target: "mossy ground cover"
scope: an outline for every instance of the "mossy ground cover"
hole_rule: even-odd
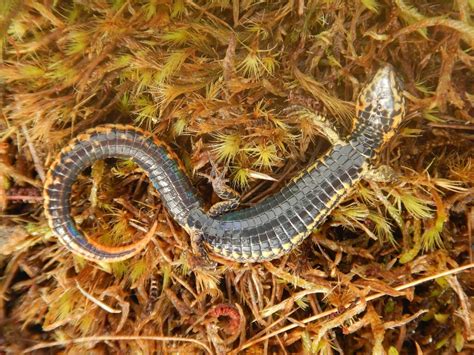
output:
[[[3,0],[0,9],[0,350],[16,353],[23,350],[112,353],[241,352],[369,353],[472,352],[474,345],[473,289],[474,169],[474,53],[473,0],[439,1],[366,0],[354,1],[242,1]],[[143,172],[128,161],[97,162],[79,178],[73,189],[73,214],[77,224],[101,243],[119,244],[136,241],[158,220],[157,233],[145,251],[129,260],[112,264],[87,262],[67,251],[53,236],[43,214],[41,193],[45,171],[68,140],[86,129],[104,123],[126,123],[145,128],[171,145],[181,158],[208,206],[217,201],[209,184],[199,173],[209,173],[211,160],[225,171],[231,185],[242,193],[245,207],[277,191],[290,179],[329,148],[332,141],[328,121],[342,138],[351,132],[356,94],[384,61],[393,64],[405,84],[407,114],[400,129],[380,153],[373,165],[391,167],[391,179],[361,181],[323,226],[294,251],[274,261],[255,264],[238,264],[209,255],[218,266],[206,270],[191,252],[189,236],[170,219]]]

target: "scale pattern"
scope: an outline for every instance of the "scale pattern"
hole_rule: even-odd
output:
[[[131,159],[143,169],[162,198],[165,206],[173,218],[180,224],[185,224],[190,207],[198,206],[200,202],[188,178],[183,172],[183,166],[168,146],[142,130],[130,126],[114,125],[105,125],[90,130],[74,139],[60,154],[49,170],[45,183],[44,202],[45,212],[51,229],[70,250],[88,259],[97,260],[116,261],[126,259],[140,251],[144,245],[138,244],[122,247],[109,247],[98,245],[79,231],[70,215],[70,199],[72,186],[80,172],[98,160],[109,158]]]
[[[335,145],[329,152],[295,178],[279,192],[252,207],[228,213],[215,217],[206,213],[180,161],[168,146],[148,133],[130,126],[116,125],[107,125],[90,130],[74,139],[60,153],[48,172],[44,190],[44,204],[46,217],[52,230],[69,250],[91,260],[114,261],[126,259],[138,253],[145,245],[147,240],[130,245],[117,247],[108,247],[97,243],[79,231],[70,215],[70,200],[72,186],[79,173],[97,160],[111,158],[131,159],[143,169],[158,192],[171,216],[191,235],[198,236],[215,252],[226,258],[242,262],[251,262],[274,259],[293,249],[307,237],[313,229],[319,226],[362,177],[368,163],[384,143],[388,141],[401,121],[405,110],[400,82],[389,64],[377,72],[372,80],[360,93],[356,107],[356,125],[353,133],[347,142]]]

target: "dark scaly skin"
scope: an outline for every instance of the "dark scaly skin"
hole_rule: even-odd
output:
[[[44,194],[44,203],[45,211],[50,227],[62,243],[70,250],[90,260],[117,261],[126,259],[137,253],[144,247],[143,242],[128,246],[120,247],[109,247],[98,244],[84,236],[76,227],[70,215],[70,199],[72,185],[81,171],[91,165],[94,161],[112,157],[117,158],[130,159],[136,163],[146,172],[152,183],[161,195],[165,206],[173,218],[181,225],[185,225],[191,208],[202,205],[185,173],[180,161],[166,144],[154,138],[149,134],[137,128],[121,125],[105,125],[94,129],[89,130],[75,138],[67,147],[62,150],[48,172],[45,183]]]
[[[69,146],[63,149],[49,171],[45,185],[45,212],[51,228],[68,249],[88,259],[98,261],[117,261],[131,257],[143,248],[146,241],[123,247],[107,247],[90,240],[78,231],[70,215],[70,203],[71,187],[80,172],[97,160],[111,157],[131,159],[144,170],[159,193],[171,216],[192,236],[197,236],[214,251],[226,258],[242,262],[251,262],[274,259],[293,249],[323,221],[363,176],[368,164],[380,148],[394,133],[404,114],[404,102],[401,89],[392,67],[387,65],[378,71],[370,83],[364,88],[359,96],[356,108],[357,122],[353,133],[347,142],[335,145],[326,155],[295,178],[278,193],[249,208],[227,213],[216,217],[206,213],[179,160],[165,144],[141,130],[129,126],[111,125],[90,130],[74,139]]]

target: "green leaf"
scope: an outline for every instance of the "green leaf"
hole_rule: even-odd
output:
[[[240,168],[236,168],[233,178],[233,182],[239,187],[243,189],[247,187],[249,183],[250,173],[249,169],[238,167]]]
[[[433,110],[427,110],[422,113],[424,118],[429,121],[431,122],[440,123],[445,122],[445,119],[441,118],[442,117],[437,116],[438,112]]]
[[[89,43],[89,40],[91,37],[90,33],[83,31],[73,31],[68,34],[68,42],[66,48],[66,52],[68,55],[72,55],[80,53],[83,53],[86,49]]]
[[[179,117],[178,119],[173,122],[172,128],[172,132],[174,136],[178,136],[182,135],[187,125],[187,121],[185,117]]]
[[[463,350],[464,346],[464,338],[461,332],[460,331],[456,331],[455,336],[455,348],[457,352],[461,352]]]
[[[184,28],[180,28],[175,30],[162,34],[160,39],[167,44],[172,45],[182,45],[189,41],[191,36],[190,32],[186,29]]]
[[[216,142],[212,144],[212,150],[216,155],[218,161],[224,161],[227,163],[233,161],[236,156],[241,150],[241,136],[238,134],[229,134],[219,133],[214,136],[216,140]]]
[[[176,51],[170,54],[165,61],[165,63],[161,69],[161,70],[157,72],[154,76],[154,80],[158,85],[164,82],[180,69],[189,55],[189,51],[179,50],[181,51]]]
[[[184,13],[185,9],[185,1],[183,0],[175,0],[172,5],[171,18],[175,18],[180,16]]]
[[[131,265],[130,276],[131,279],[134,284],[147,270],[147,265],[146,260],[143,258],[138,260]]]
[[[425,231],[422,236],[423,250],[431,250],[436,247],[441,248],[443,247],[443,241],[441,235],[441,233],[444,227],[444,224],[447,220],[447,215],[442,211],[438,213],[437,217],[433,226]]]
[[[417,218],[424,219],[431,218],[433,215],[433,210],[429,206],[431,203],[431,201],[427,201],[417,197],[412,194],[400,194],[400,199],[407,211],[413,216]]]
[[[437,313],[433,315],[435,316],[434,317],[437,322],[442,324],[446,324],[450,316],[450,314],[445,314]]]
[[[127,260],[125,261],[118,262],[112,263],[110,263],[112,274],[118,279],[122,279],[126,274],[128,270],[129,266],[129,262]]]
[[[301,339],[304,351],[304,353],[309,354],[311,354],[312,343],[311,338],[308,331],[307,330],[301,333]]]
[[[302,310],[306,310],[308,307],[308,303],[306,297],[302,297],[304,298],[299,298],[295,300],[295,302]]]
[[[247,55],[238,66],[238,70],[242,71],[243,75],[249,78],[259,78],[262,74],[264,70],[263,64],[259,56],[256,51],[249,51]]]
[[[380,5],[379,4],[376,0],[361,0],[361,2],[366,8],[375,13],[378,13],[379,11],[378,9]]]
[[[20,73],[25,79],[34,79],[42,77],[45,73],[45,72],[42,68],[32,65],[26,65],[19,67]]]
[[[431,88],[425,85],[425,81],[420,81],[422,82],[415,82],[415,86],[417,90],[427,95],[430,95],[434,93],[434,90]]]
[[[386,218],[380,215],[373,212],[370,212],[368,219],[375,223],[375,231],[376,235],[380,238],[381,241],[389,241],[392,245],[396,245],[397,243],[394,237],[393,238],[392,228],[391,224],[388,222]]]
[[[258,167],[262,167],[269,168],[277,164],[282,159],[278,155],[276,146],[273,144],[259,144],[254,147],[247,149],[250,153],[256,159],[253,164],[254,166]]]
[[[392,298],[389,298],[386,303],[384,307],[384,313],[391,313],[395,311],[396,304]]]
[[[445,337],[435,344],[435,349],[438,350],[445,346],[445,345],[449,343],[449,338],[447,337]]]
[[[148,21],[154,17],[156,15],[157,11],[157,2],[156,0],[153,0],[146,2],[143,7],[143,10],[145,15],[145,19]]]

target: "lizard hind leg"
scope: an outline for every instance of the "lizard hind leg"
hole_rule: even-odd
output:
[[[208,253],[205,246],[205,237],[202,231],[197,229],[193,229],[189,232],[191,240],[192,255],[190,255],[191,259],[189,260],[193,260],[192,264],[197,268],[201,268],[209,270],[214,269],[216,265],[216,263],[210,260]]]
[[[208,211],[208,215],[211,217],[216,217],[228,212],[235,210],[239,205],[239,200],[225,200],[227,201],[222,201],[218,202],[211,206],[211,207]]]

